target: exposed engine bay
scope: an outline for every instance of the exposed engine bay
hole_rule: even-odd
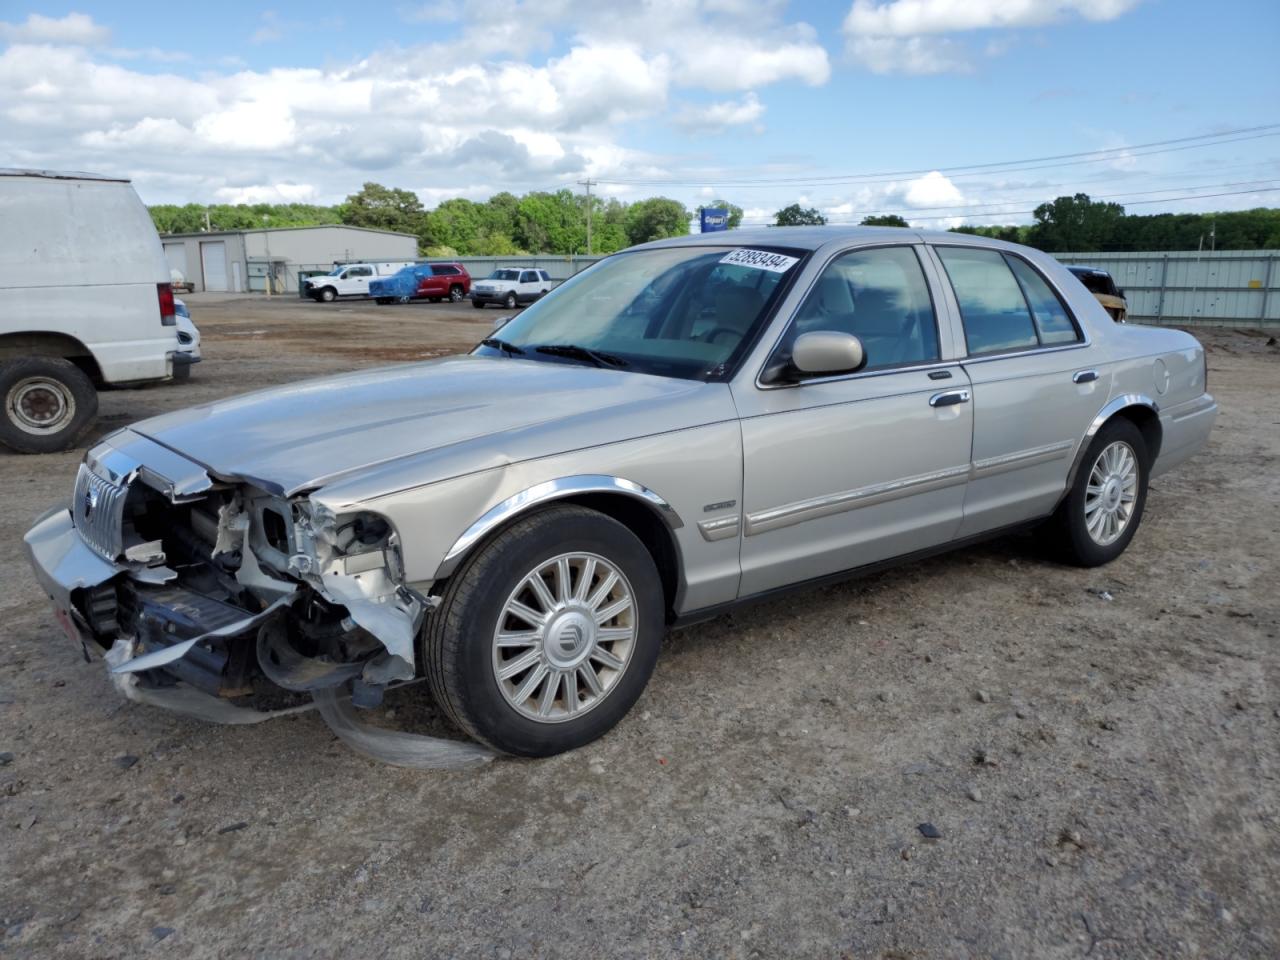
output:
[[[417,736],[361,725],[351,707],[376,708],[389,687],[415,680],[415,643],[426,613],[438,601],[405,586],[397,533],[388,518],[366,510],[336,515],[303,493],[288,497],[251,482],[214,479],[201,467],[125,432],[125,450],[104,442],[80,466],[71,503],[42,517],[25,540],[39,570],[57,573],[40,577],[66,630],[89,652],[105,656],[113,683],[126,698],[221,723],[252,722],[316,706],[338,736],[360,752],[388,762],[419,767],[462,766],[491,759],[491,752],[477,745]],[[160,460],[153,468],[134,458],[140,446]]]

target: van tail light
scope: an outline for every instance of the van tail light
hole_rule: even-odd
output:
[[[174,293],[172,283],[159,283],[157,289],[158,303],[162,326],[176,326],[176,310]]]

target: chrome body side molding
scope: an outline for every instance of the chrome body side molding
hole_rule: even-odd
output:
[[[683,527],[683,521],[671,505],[655,492],[642,485],[626,479],[602,475],[580,475],[555,479],[538,484],[508,498],[493,507],[468,527],[448,551],[435,575],[435,579],[441,579],[453,573],[465,555],[483,538],[518,515],[541,504],[581,494],[598,493],[622,494],[644,502],[656,512],[671,531]]]
[[[966,464],[915,476],[788,504],[746,515],[745,535],[751,536],[810,520],[929,491],[966,483],[970,472],[970,465]]]
[[[977,461],[972,464],[972,474],[974,478],[990,476],[1002,472],[1047,462],[1065,457],[1069,454],[1075,445],[1075,440],[1066,440]]]
[[[697,526],[703,538],[709,542],[714,542],[738,536],[740,524],[740,516],[734,515],[715,519],[700,521]]]

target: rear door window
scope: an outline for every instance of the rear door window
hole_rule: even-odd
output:
[[[1027,301],[1007,262],[999,251],[979,248],[941,246],[935,248],[944,266],[959,305],[969,354],[974,355],[1032,348],[1040,343]]]
[[[1048,345],[1076,342],[1081,338],[1064,304],[1041,276],[1027,263],[1017,257],[1006,255],[1005,259],[1014,273],[1030,306],[1041,343]]]

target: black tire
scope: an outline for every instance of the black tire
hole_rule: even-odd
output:
[[[391,303],[391,298],[383,297],[376,297],[375,302],[379,305],[386,305]]]
[[[320,292],[319,296],[322,301],[327,303],[332,302],[336,299],[337,294],[335,289],[331,287],[325,287]]]
[[[507,293],[504,303],[506,309],[515,309],[517,306],[517,298],[515,292],[513,291]]]
[[[461,301],[465,295],[463,288],[460,284],[455,284],[450,287],[449,294],[450,301],[456,303]]]
[[[476,552],[450,579],[440,606],[431,616],[422,633],[420,653],[434,699],[463,731],[493,749],[517,756],[543,757],[578,748],[600,737],[618,723],[640,696],[655,666],[665,626],[662,586],[652,558],[640,540],[623,525],[596,511],[573,505],[552,506],[516,520]],[[493,663],[494,632],[506,600],[529,572],[545,561],[573,550],[596,554],[620,570],[630,584],[637,622],[633,648],[626,666],[597,704],[576,717],[558,722],[541,722],[521,715],[500,690]]]
[[[98,408],[97,392],[88,376],[71,362],[61,358],[27,357],[0,363],[0,443],[20,453],[50,453],[68,449],[81,440],[94,421]],[[33,421],[50,410],[51,403],[55,418],[46,429]]]
[[[1144,511],[1150,465],[1149,454],[1143,435],[1133,422],[1123,417],[1116,417],[1106,423],[1093,438],[1082,459],[1070,490],[1047,526],[1048,544],[1060,560],[1083,567],[1095,567],[1111,562],[1126,549],[1136,533]],[[1116,539],[1109,543],[1099,543],[1089,532],[1086,517],[1086,503],[1093,467],[1105,449],[1116,443],[1126,444],[1135,457],[1137,478],[1132,507],[1127,523]]]
[[[478,309],[484,309],[485,305],[483,302],[472,300],[472,304],[473,308]]]

